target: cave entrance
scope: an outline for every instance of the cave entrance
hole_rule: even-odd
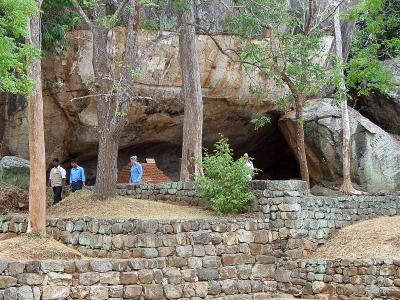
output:
[[[234,153],[239,156],[248,153],[253,159],[254,167],[260,170],[258,175],[253,179],[262,180],[279,180],[298,179],[300,170],[299,165],[289,145],[278,127],[278,115],[270,115],[271,123],[260,129],[256,130],[252,129],[253,133],[249,135],[248,143],[243,143],[239,145],[234,145]]]
[[[279,115],[270,115],[271,120],[270,124],[256,131],[253,126],[248,120],[244,120],[241,129],[237,131],[229,130],[220,132],[228,138],[237,158],[247,152],[254,159],[253,163],[255,167],[261,170],[255,179],[264,180],[268,179],[273,180],[282,180],[299,178],[299,166],[297,161],[293,155],[291,149],[278,127],[278,120]],[[119,154],[118,165],[119,170],[128,163],[131,155],[137,155],[140,162],[145,162],[145,158],[155,158],[158,168],[174,181],[179,180],[179,172],[181,152],[181,145],[163,142],[151,142],[130,147],[120,150]],[[213,145],[218,137],[213,131],[212,135],[208,134],[207,123],[205,123],[204,138],[204,147],[211,150]]]

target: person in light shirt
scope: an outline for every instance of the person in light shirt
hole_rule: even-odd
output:
[[[137,156],[133,156],[130,158],[131,162],[131,170],[130,183],[136,184],[140,184],[142,180],[143,170],[141,165],[137,160]]]
[[[247,153],[245,153],[244,156],[245,161],[245,165],[250,169],[251,172],[252,173],[245,176],[251,181],[252,179],[252,175],[254,172],[254,166]]]
[[[54,205],[58,203],[62,200],[62,192],[66,182],[66,170],[59,165],[59,163],[60,163],[58,158],[54,158],[52,162],[53,167],[50,172],[49,181],[49,186],[52,187],[53,191],[53,203]]]
[[[71,160],[71,164],[72,168],[70,172],[70,180],[71,192],[74,192],[78,190],[81,190],[85,184],[85,176],[84,169],[80,166],[78,164],[76,160]]]

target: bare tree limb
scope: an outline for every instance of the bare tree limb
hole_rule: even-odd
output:
[[[128,0],[123,0],[116,10],[114,14],[114,16],[118,17],[122,10],[125,6],[127,4]]]
[[[338,3],[329,14],[317,23],[313,28],[317,28],[322,24],[333,16],[337,10],[343,3],[346,0],[342,0],[338,2]]]
[[[86,14],[77,0],[72,0],[75,8],[85,21],[86,22],[88,26],[92,28],[94,26],[92,22]]]

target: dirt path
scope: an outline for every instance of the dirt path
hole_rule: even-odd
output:
[[[331,259],[340,258],[387,258],[400,259],[400,215],[393,217],[381,217],[365,221],[359,222],[341,229],[334,233],[325,245],[320,246],[315,252],[310,254],[308,258],[327,258]]]

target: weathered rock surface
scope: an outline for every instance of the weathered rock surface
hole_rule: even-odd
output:
[[[400,141],[395,138],[351,108],[349,108],[351,133],[352,137],[352,154],[351,165],[352,177],[357,183],[366,188],[368,192],[391,191],[400,190]],[[339,107],[333,105],[331,99],[310,100],[305,106],[304,113],[305,143],[311,178],[316,182],[324,180],[340,180],[342,172],[342,161],[341,156],[342,146],[341,112]],[[294,112],[289,112],[279,122],[280,127],[286,139],[293,149],[295,149],[295,117]]]
[[[48,158],[55,156],[65,158],[72,154],[81,158],[94,156],[97,152],[97,131],[96,98],[74,99],[88,94],[93,81],[92,50],[91,32],[82,30],[69,33],[70,47],[63,56],[48,56],[43,60],[46,151]],[[238,144],[247,142],[255,134],[249,120],[256,114],[273,110],[274,102],[283,90],[277,89],[268,95],[267,105],[262,105],[248,92],[251,82],[242,66],[230,62],[216,47],[209,37],[199,36],[199,48],[201,77],[205,106],[205,141],[210,143],[216,140],[220,131],[227,135],[236,137],[235,142]],[[181,145],[181,129],[183,118],[183,104],[180,99],[180,90],[181,80],[177,36],[163,42],[153,49],[144,64],[144,74],[135,87],[137,94],[154,99],[146,103],[134,104],[129,115],[129,124],[123,134],[120,143],[121,148],[132,145],[166,142],[172,144]],[[12,107],[8,106],[7,119],[5,123],[3,144],[7,146],[9,152],[27,158],[27,141],[24,140],[22,132],[27,132],[26,108],[24,103],[14,103]],[[113,49],[117,55],[122,53],[124,40],[124,28],[115,28]],[[227,37],[218,38],[225,47],[237,47],[235,40]],[[257,74],[253,74],[256,81],[271,86],[273,81],[264,80]],[[143,34],[140,39],[143,44],[149,37]],[[15,99],[10,99],[6,102],[11,102]]]
[[[394,134],[400,135],[400,58],[396,58],[385,61],[385,65],[389,68],[398,87],[393,91],[386,94],[382,94],[374,91],[370,96],[366,97],[365,96],[357,97],[356,107],[362,114],[387,131]]]
[[[18,157],[10,156],[6,156],[0,159],[0,181],[16,186],[20,187],[24,189],[29,189],[29,161]]]

